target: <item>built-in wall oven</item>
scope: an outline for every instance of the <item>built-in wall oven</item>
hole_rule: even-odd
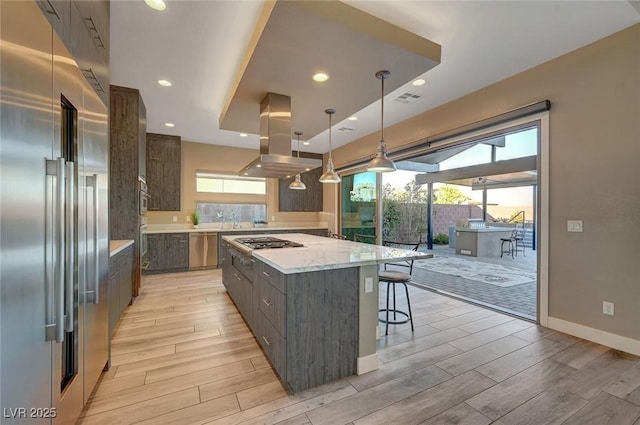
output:
[[[147,185],[145,181],[142,177],[139,177],[139,216],[146,216],[148,208],[149,195],[147,191]]]

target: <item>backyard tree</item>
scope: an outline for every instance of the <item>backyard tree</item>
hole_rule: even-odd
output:
[[[471,199],[471,198],[462,193],[457,187],[450,185],[446,184],[434,190],[434,203],[436,204],[459,205],[463,204]]]

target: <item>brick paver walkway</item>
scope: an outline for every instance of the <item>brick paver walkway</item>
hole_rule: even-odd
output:
[[[505,288],[498,286],[414,267],[412,275],[415,284],[446,293],[474,302],[492,307],[533,320],[536,318],[537,294],[537,283],[534,281]],[[519,256],[515,259],[507,258],[478,258],[456,255],[453,249],[446,247],[434,247],[434,251],[428,251],[425,247],[421,247],[421,251],[430,252],[438,256],[461,257],[468,260],[498,264],[508,267],[520,268],[529,271],[536,272],[536,253],[529,250],[526,257]]]

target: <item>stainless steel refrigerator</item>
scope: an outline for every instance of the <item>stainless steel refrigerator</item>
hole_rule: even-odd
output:
[[[74,424],[108,360],[108,319],[107,296],[108,268],[108,111],[34,1],[6,2],[0,3],[0,117],[0,384],[1,424]]]

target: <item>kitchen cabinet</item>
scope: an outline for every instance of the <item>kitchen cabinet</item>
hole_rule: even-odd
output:
[[[109,147],[110,155],[109,170],[109,225],[110,239],[134,240],[134,289],[133,296],[138,296],[140,285],[140,266],[141,262],[140,253],[140,226],[143,225],[140,215],[140,186],[139,177],[145,179],[146,145],[146,108],[140,93],[137,89],[115,86],[110,86],[110,143]]]
[[[146,140],[147,144],[146,153],[146,158],[148,191],[150,196],[149,205],[149,210],[154,211],[180,211],[181,207],[181,138],[178,136],[173,136],[150,133],[147,133]]]
[[[318,181],[323,172],[323,167],[320,167],[301,174],[301,180],[306,186],[306,190],[295,190],[289,189],[289,184],[294,180],[294,176],[287,179],[279,179],[279,211],[284,212],[301,212],[303,211],[316,212],[323,210],[323,184]],[[321,159],[323,155],[306,153],[301,152],[300,156],[308,158]],[[293,153],[294,157],[297,154]]]
[[[189,266],[189,237],[188,233],[157,233],[147,235],[147,243],[148,245],[147,258],[149,265],[146,271],[150,273],[157,272],[163,272],[187,270]]]
[[[349,316],[351,312],[358,311],[358,268],[335,269],[291,274],[284,274],[273,267],[248,254],[242,253],[227,242],[222,243],[223,283],[230,297],[249,326],[273,367],[286,386],[294,392],[300,391],[350,375],[354,373],[358,347],[358,321]]]
[[[112,336],[117,324],[127,307],[131,303],[132,295],[133,272],[134,247],[132,245],[110,258],[109,265],[109,286],[108,290],[109,310],[109,335]]]
[[[108,0],[77,1],[73,0],[38,0],[36,2],[47,19],[76,61],[85,78],[96,92],[105,105],[109,105],[109,94],[108,90],[110,78],[109,73],[110,60],[109,53],[110,8]]]

